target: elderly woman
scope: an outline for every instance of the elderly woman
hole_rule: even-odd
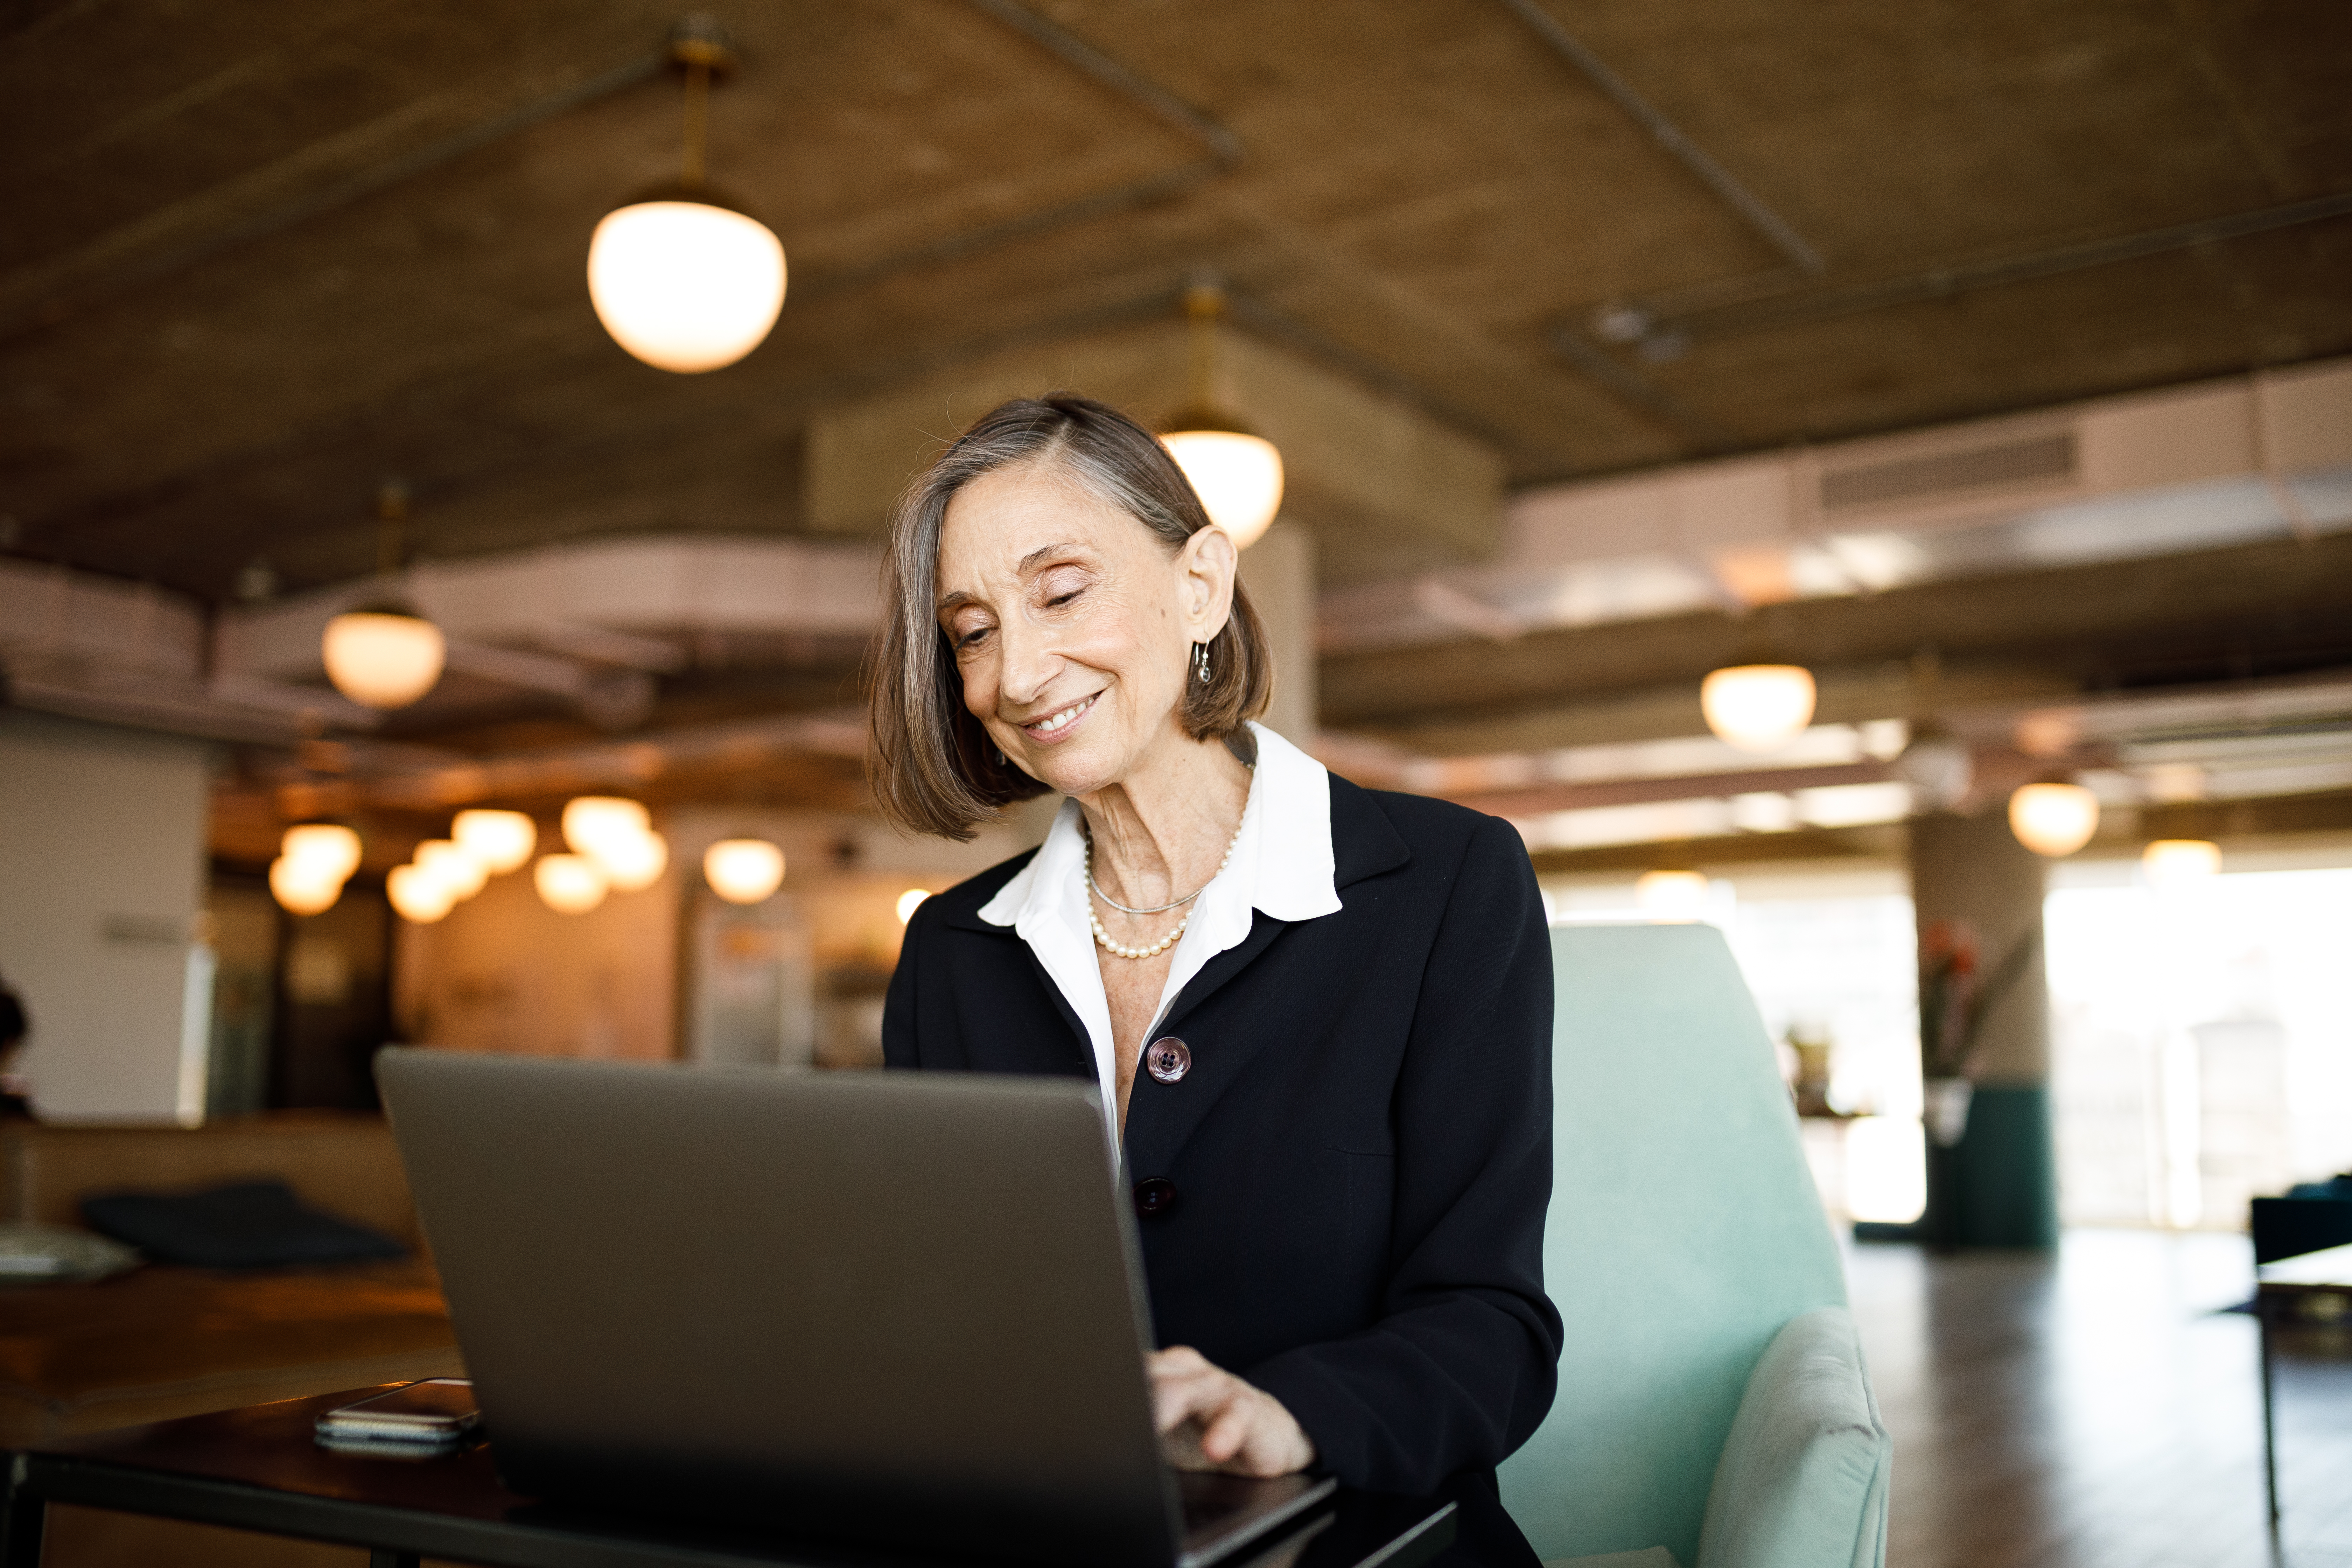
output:
[[[1534,1431],[1552,1400],[1561,1323],[1541,1287],[1541,1240],[1550,1184],[1550,964],[1538,893],[1520,840],[1506,823],[1434,800],[1360,790],[1257,723],[1273,685],[1266,635],[1236,578],[1237,554],[1160,443],[1111,407],[1062,395],[1007,403],[976,422],[908,492],[894,523],[872,712],[875,794],[904,829],[965,838],[1006,805],[1053,790],[1065,797],[1043,845],[919,906],[888,994],[883,1037],[892,1068],[1078,1076],[1097,1083],[1133,1196],[1160,1350],[1150,1360],[1160,1424],[1176,1464],[1264,1477],[1317,1466],[1361,1489],[1452,1495],[1464,1504],[1458,1551],[1474,1561],[1534,1562],[1496,1500],[1492,1468]]]

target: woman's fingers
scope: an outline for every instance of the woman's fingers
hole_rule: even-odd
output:
[[[1260,1414],[1253,1405],[1265,1397],[1250,1389],[1246,1394],[1236,1394],[1214,1412],[1204,1414],[1205,1429],[1199,1447],[1205,1458],[1221,1465],[1230,1461],[1245,1448]]]
[[[1174,1347],[1150,1354],[1146,1363],[1152,1387],[1156,1429],[1164,1435],[1219,1402],[1225,1384],[1239,1383],[1189,1347]]]
[[[1213,1468],[1253,1476],[1276,1476],[1306,1468],[1313,1460],[1313,1446],[1278,1399],[1214,1365],[1188,1347],[1171,1347],[1148,1358],[1158,1428],[1170,1463],[1184,1468]]]

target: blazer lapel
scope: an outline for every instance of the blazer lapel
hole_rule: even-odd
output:
[[[1330,777],[1335,889],[1341,889],[1401,867],[1410,859],[1410,849],[1370,794],[1334,774]],[[1184,1020],[1229,982],[1250,968],[1292,924],[1256,910],[1249,935],[1238,945],[1214,956],[1185,987],[1153,1030],[1151,1037],[1181,1033]],[[1211,1109],[1213,1100],[1194,1096],[1152,1097],[1146,1124],[1139,1128],[1130,1110],[1129,1138],[1140,1132],[1145,1145],[1139,1155],[1153,1163],[1171,1158]],[[1226,1083],[1237,1082],[1232,1072],[1245,1068],[1246,1056],[1276,1045],[1256,1031],[1239,1030],[1217,1042],[1216,1048],[1224,1058]]]
[[[1410,859],[1409,848],[1369,793],[1333,773],[1329,778],[1336,889],[1401,867]],[[1255,910],[1251,931],[1240,945],[1215,955],[1186,986],[1157,1026],[1160,1032],[1171,1031],[1192,1011],[1251,964],[1289,924]]]
[[[1067,999],[1014,927],[996,925],[977,913],[995,889],[990,887],[977,902],[950,909],[940,922],[961,942],[979,938],[979,973],[1002,972],[1002,965],[1018,964],[1049,1000],[1068,1032],[1061,1046],[1069,1055],[1061,1069],[1094,1081],[1096,1077],[1090,1037]],[[1009,1001],[1002,1008],[991,1008],[995,1016],[963,1019],[963,1033],[972,1042],[991,1041],[1001,1019],[1017,1019],[1034,1016],[1028,1006]],[[1019,1059],[1034,1054],[1041,1041],[999,1041],[981,1048],[989,1060]],[[998,887],[1026,864],[1026,857],[1007,866]]]
[[[1411,859],[1411,851],[1370,793],[1335,774],[1330,775],[1332,827],[1335,865],[1334,887],[1339,889],[1403,866]]]

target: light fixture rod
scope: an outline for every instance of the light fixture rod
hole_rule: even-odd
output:
[[[404,535],[408,509],[409,493],[404,483],[398,479],[385,479],[378,488],[376,501],[379,528],[378,574],[388,579],[399,571],[404,554]]]
[[[718,18],[698,12],[679,18],[668,33],[667,50],[670,66],[683,77],[683,141],[680,184],[688,192],[701,189],[707,174],[707,137],[709,90],[714,80],[730,73],[738,62],[733,38]]]
[[[1224,290],[1213,283],[1200,282],[1187,288],[1182,298],[1188,321],[1188,412],[1203,413],[1213,406],[1213,396],[1216,330],[1227,302]]]
[[[699,190],[706,174],[706,137],[709,78],[709,68],[698,60],[687,63],[684,99],[683,147],[680,184],[688,190]]]

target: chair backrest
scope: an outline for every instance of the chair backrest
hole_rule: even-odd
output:
[[[1721,933],[1709,925],[1563,925],[1554,930],[1556,1172],[1545,1247],[1547,1289],[1566,1321],[1558,1396],[1542,1428],[1501,1470],[1502,1497],[1542,1559],[1667,1547],[1682,1563],[1694,1563],[1714,1471],[1749,1374],[1777,1331],[1799,1312],[1846,1301],[1840,1258],[1803,1156],[1794,1111],[1759,1014]]]

